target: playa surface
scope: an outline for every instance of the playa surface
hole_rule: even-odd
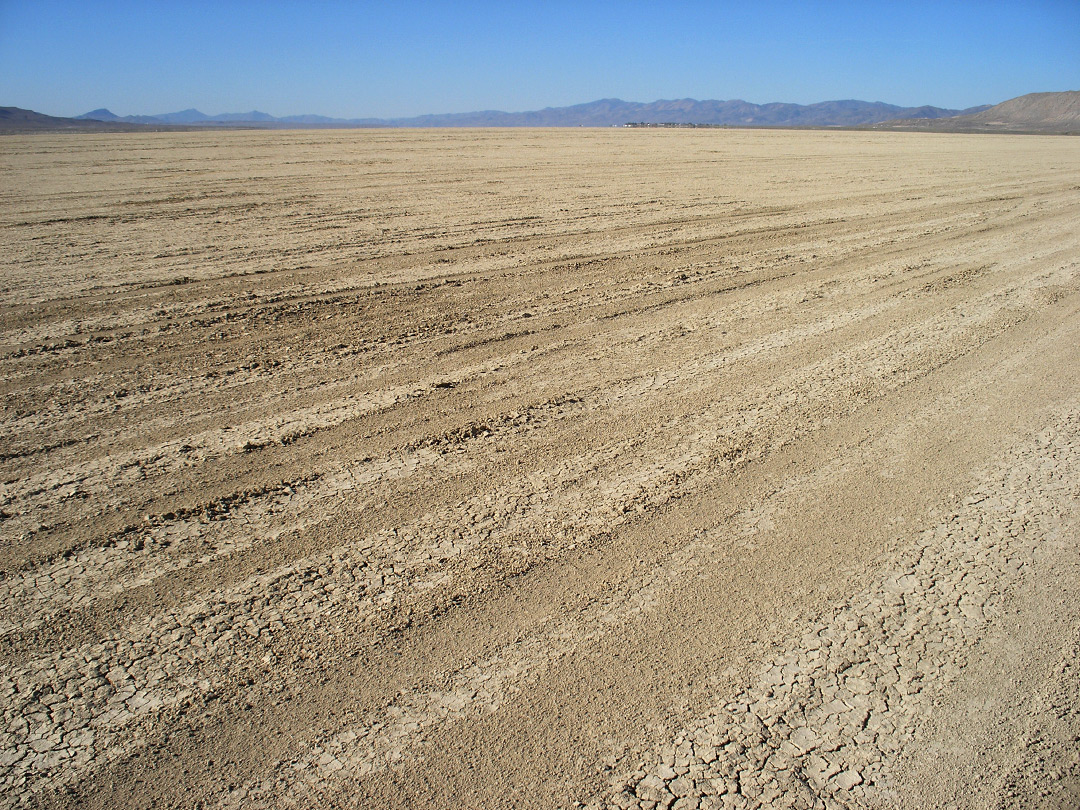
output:
[[[882,133],[619,129],[247,132],[9,136],[0,145],[0,802],[5,806],[132,808],[891,807],[1076,807],[1080,786],[1080,142],[1069,138]]]

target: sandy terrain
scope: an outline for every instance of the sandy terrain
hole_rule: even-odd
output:
[[[5,806],[122,808],[899,807],[1077,807],[1080,783],[1080,141],[1064,138],[749,131],[265,131],[8,137],[0,143],[0,473],[0,801]]]

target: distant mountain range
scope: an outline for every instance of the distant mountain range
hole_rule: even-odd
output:
[[[686,99],[657,101],[648,103],[629,102],[618,99],[603,99],[583,104],[523,112],[483,111],[385,119],[345,119],[314,115],[297,115],[278,118],[259,111],[207,115],[195,109],[156,115],[117,116],[105,108],[82,114],[78,119],[115,123],[201,126],[242,125],[270,127],[320,126],[331,127],[503,127],[617,126],[629,123],[727,125],[734,126],[818,127],[866,125],[899,118],[933,119],[971,113],[986,109],[988,105],[964,110],[945,109],[931,106],[908,108],[884,103],[853,100],[831,101],[808,105],[784,103],[755,104],[740,100],[723,101]]]
[[[276,117],[257,111],[208,115],[194,109],[158,115],[118,116],[102,108],[74,118],[56,117],[14,107],[0,107],[0,132],[59,130],[126,131],[228,127],[285,128],[406,127],[559,127],[580,126],[603,127],[633,124],[734,126],[739,127],[868,127],[878,129],[934,131],[1080,133],[1080,91],[1029,94],[994,105],[955,110],[928,106],[909,108],[877,102],[850,100],[805,105],[778,103],[759,105],[739,100],[729,101],[682,99],[643,103],[606,99],[572,106],[514,113],[487,111],[387,119],[344,119],[315,115]]]

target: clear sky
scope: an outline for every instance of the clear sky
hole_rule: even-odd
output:
[[[807,103],[845,98],[958,108],[1000,101],[1029,92],[1080,89],[1080,0],[789,1],[695,2],[528,2],[409,2],[170,0],[0,0],[0,103],[67,117],[105,106],[120,115],[164,113],[195,107],[209,114],[260,110],[275,115],[315,113],[340,117],[386,117],[493,109],[520,111],[614,97],[635,101],[683,97]]]

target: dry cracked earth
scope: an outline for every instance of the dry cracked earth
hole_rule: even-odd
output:
[[[828,132],[599,130],[445,131],[216,132],[4,137],[0,153],[0,804],[43,808],[1076,808],[1080,791],[1080,140],[1065,138]]]

